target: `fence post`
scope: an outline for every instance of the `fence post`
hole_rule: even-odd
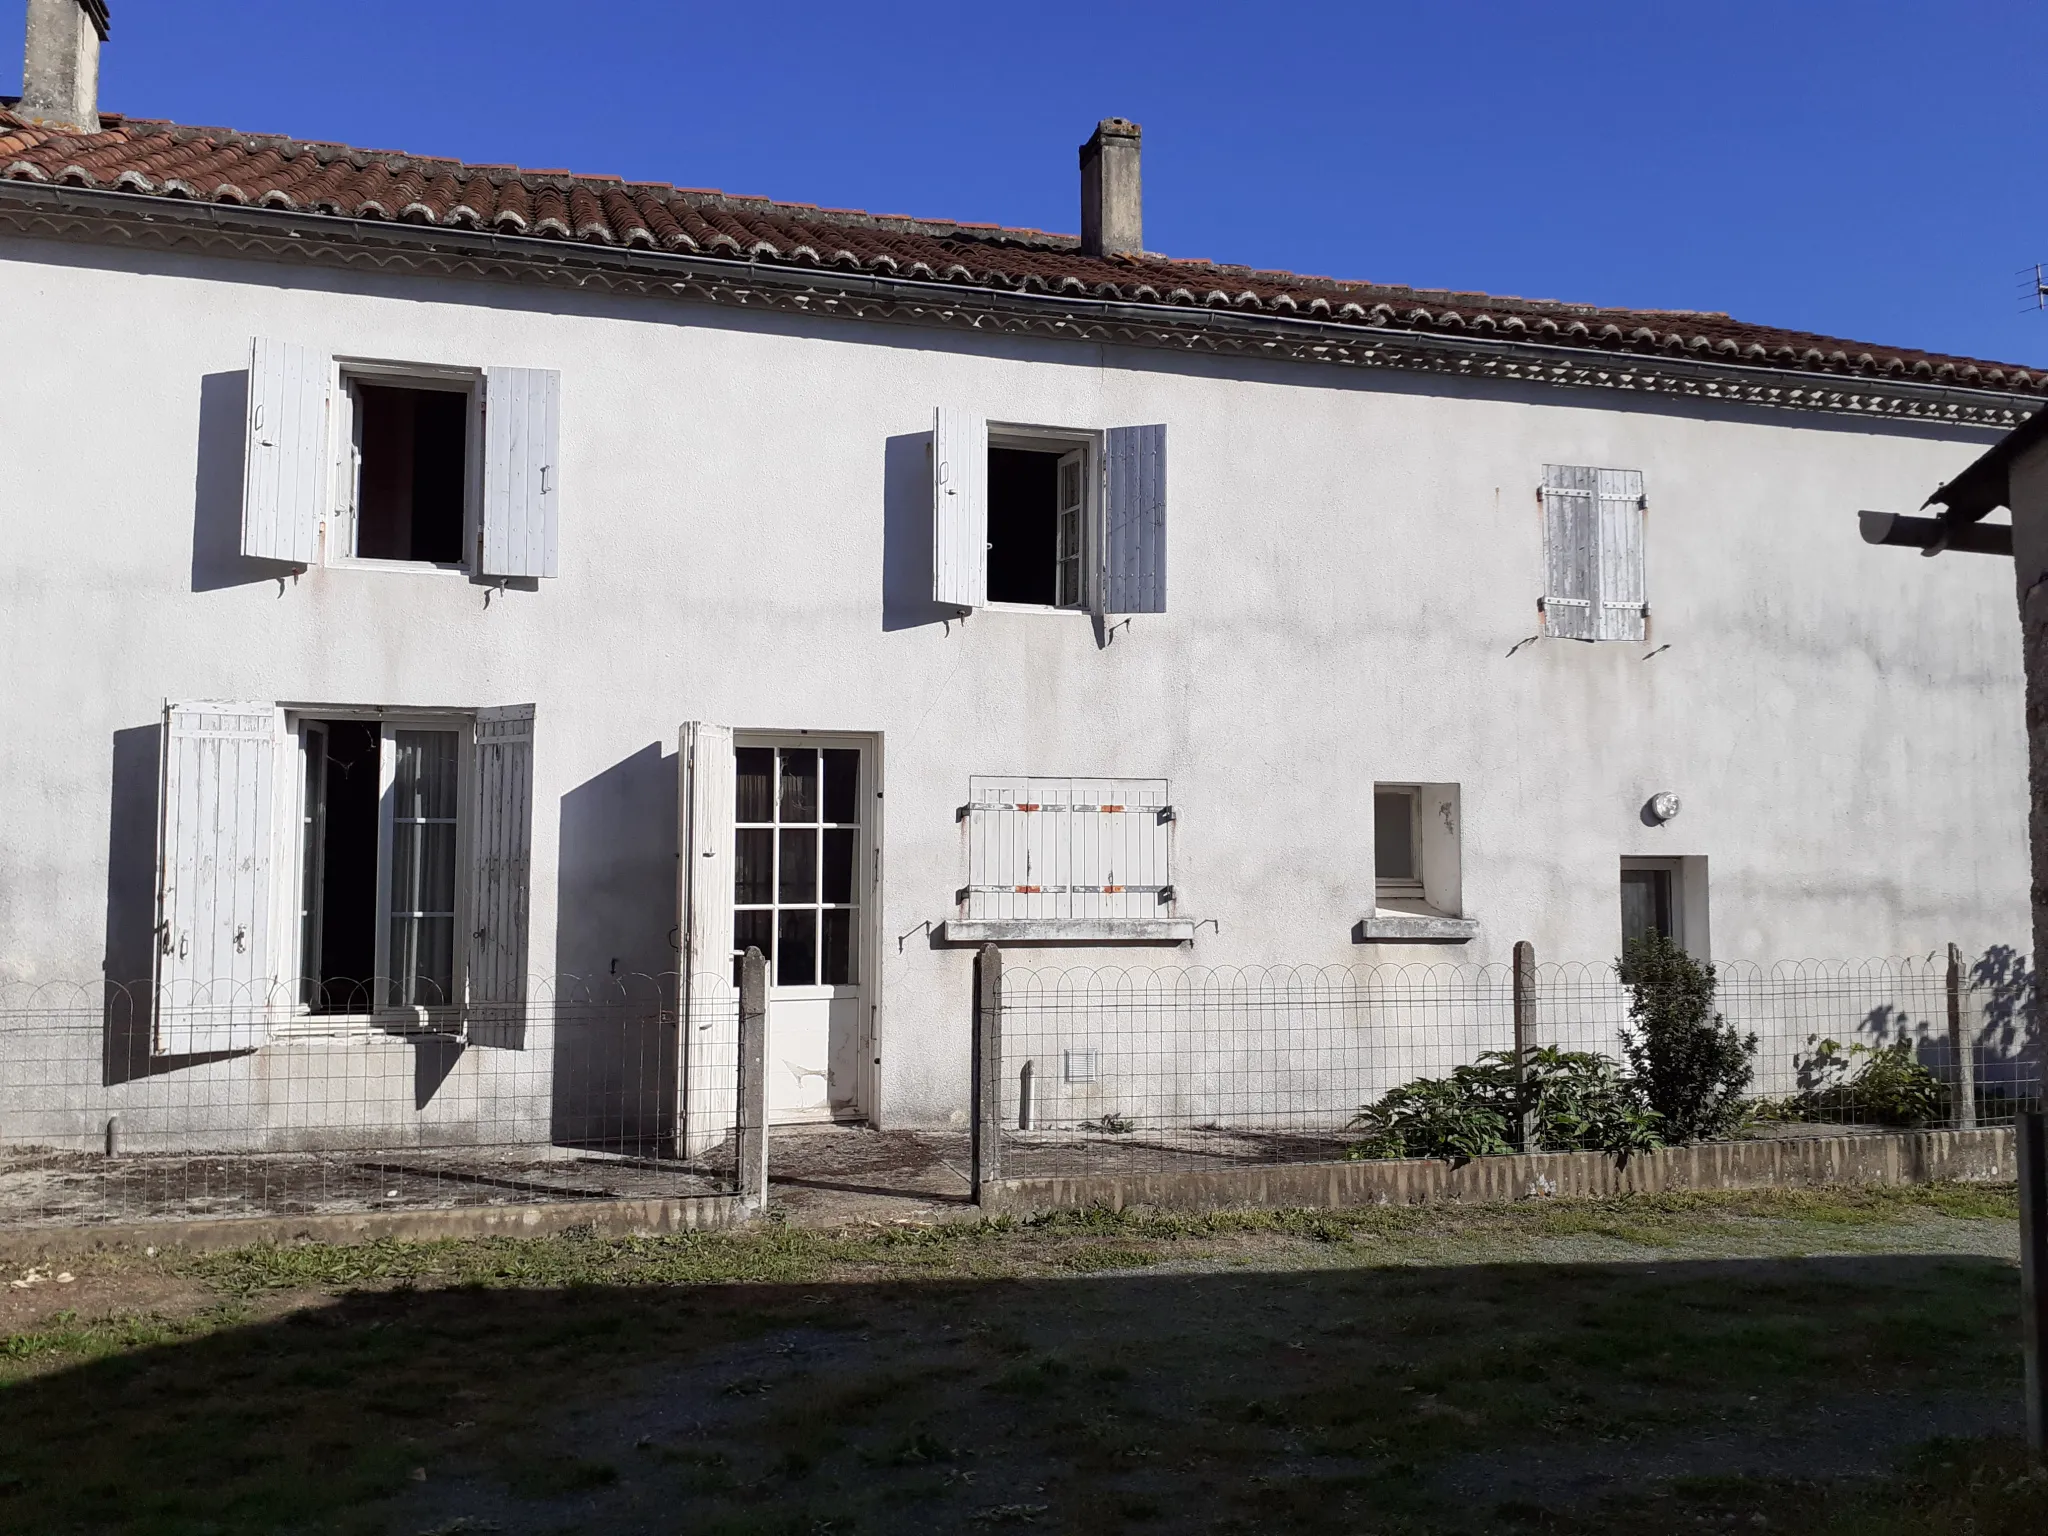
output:
[[[2019,1114],[2016,1127],[2021,1246],[2021,1282],[2027,1428],[2030,1448],[2035,1459],[2048,1463],[2048,1361],[2043,1358],[2048,1349],[2048,1113],[2033,1111]]]
[[[767,990],[766,962],[759,948],[749,946],[743,958],[740,972],[738,1054],[738,1184],[743,1206],[752,1211],[764,1210],[768,1201],[766,1079]]]
[[[977,1204],[985,1204],[984,1188],[1001,1177],[1001,1104],[1002,1082],[1001,994],[1002,955],[997,945],[985,944],[976,955],[971,1124],[971,1175]]]
[[[1963,1013],[1962,960],[1959,946],[1952,942],[1948,946],[1946,993],[1949,1038],[1956,1063],[1954,1125],[1957,1130],[1976,1129],[1974,1067],[1974,1044],[1965,1029]]]
[[[1527,1053],[1532,1047],[1535,1029],[1536,960],[1533,945],[1528,941],[1516,941],[1513,950],[1513,985],[1514,1075],[1517,1100],[1521,1100],[1525,1081]],[[1520,1136],[1521,1146],[1524,1153],[1539,1150],[1533,1146],[1534,1112],[1525,1108],[1521,1117]]]

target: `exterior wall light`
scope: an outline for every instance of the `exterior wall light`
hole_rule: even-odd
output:
[[[1667,822],[1675,818],[1681,811],[1681,801],[1676,794],[1666,791],[1654,794],[1647,803],[1646,809],[1650,820],[1659,823]]]

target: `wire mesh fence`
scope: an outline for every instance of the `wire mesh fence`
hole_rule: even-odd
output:
[[[1371,1108],[1395,1101],[1453,1103],[1464,1090],[1514,1077],[1519,990],[1525,1053],[1549,1048],[1599,1057],[1623,1097],[1642,1093],[1630,1069],[1631,990],[1613,964],[1531,965],[1518,989],[1513,967],[1409,966],[1235,969],[1004,967],[1000,999],[1002,1172],[1015,1177],[1319,1161],[1393,1153],[1370,1138]],[[1747,1047],[1748,1079],[1718,1134],[1750,1138],[1858,1134],[1918,1127],[1967,1128],[2005,1124],[2042,1101],[2042,1045],[2033,1005],[2033,976],[2021,956],[2001,948],[1952,966],[1944,956],[1717,967],[1715,1009]],[[1535,1123],[1506,1119],[1500,1140],[1510,1149],[1545,1150]]]
[[[242,1215],[280,1215],[725,1194],[735,1191],[738,997],[730,977],[610,976],[533,978],[522,1003],[374,1010],[323,998],[329,1011],[311,1012],[297,986],[177,996],[116,984],[0,988],[0,1225]]]

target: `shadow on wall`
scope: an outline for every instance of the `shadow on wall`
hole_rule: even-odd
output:
[[[552,1139],[557,1143],[653,1153],[673,1134],[677,1059],[673,974],[677,966],[677,758],[656,743],[644,748],[563,795],[560,813],[552,1078]]]
[[[243,557],[240,549],[248,375],[245,370],[202,376],[196,462],[191,579],[192,591],[201,592],[285,578],[295,569],[291,564]]]
[[[929,460],[930,432],[889,437],[885,449],[883,569],[883,629],[888,632],[946,622],[958,616],[954,609],[933,602],[931,485]]]
[[[157,808],[161,773],[161,730],[156,724],[121,729],[113,733],[103,970],[104,982],[103,1083],[110,1086],[240,1054],[232,1051],[180,1056],[152,1056],[156,909]]]

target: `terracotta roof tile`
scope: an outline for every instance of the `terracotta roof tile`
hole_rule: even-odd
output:
[[[1161,255],[1090,257],[1072,236],[992,225],[873,214],[553,170],[526,170],[103,114],[100,133],[81,134],[33,126],[0,109],[0,179],[45,182],[330,215],[484,229],[609,246],[636,246],[873,272],[996,289],[1252,311],[1383,327],[1500,336],[1567,347],[1689,355],[1792,371],[1891,377],[2033,392],[2048,390],[2048,370],[1848,341],[1740,321],[1719,313],[1614,309],[1571,303],[1348,281]]]

